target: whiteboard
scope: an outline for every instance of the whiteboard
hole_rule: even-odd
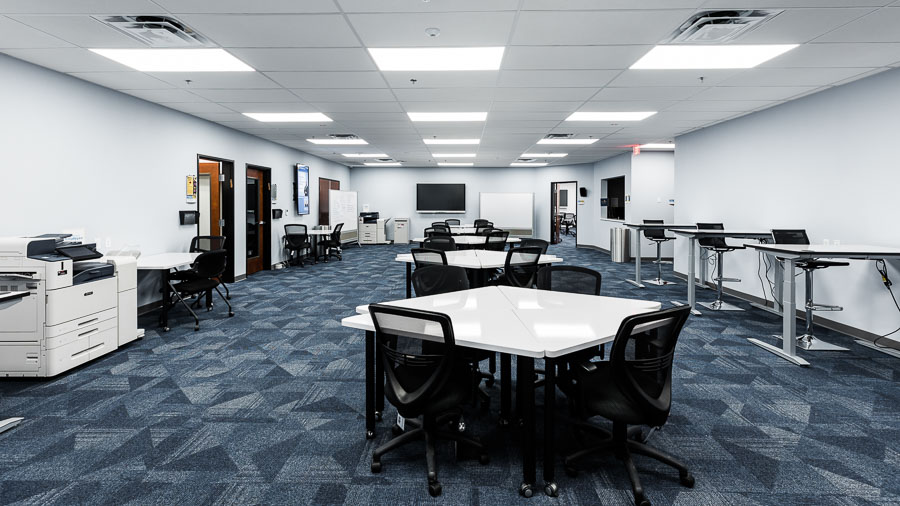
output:
[[[495,227],[503,229],[522,229],[533,230],[534,220],[534,193],[480,193],[479,217],[491,221]]]
[[[329,190],[329,226],[333,227],[340,223],[344,224],[342,231],[353,231],[357,230],[357,218],[358,214],[357,207],[357,192],[336,190]]]

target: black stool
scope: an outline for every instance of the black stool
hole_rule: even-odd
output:
[[[648,228],[643,230],[644,236],[648,239],[656,243],[657,257],[655,262],[658,268],[657,278],[650,280],[643,280],[644,283],[660,286],[670,285],[675,283],[661,279],[661,266],[662,262],[661,251],[661,244],[675,239],[675,237],[665,235],[665,229],[661,228]],[[664,220],[650,220],[644,219],[643,224],[664,224]]]

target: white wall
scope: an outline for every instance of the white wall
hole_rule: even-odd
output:
[[[559,211],[562,213],[573,213],[577,214],[577,203],[580,198],[578,194],[578,186],[574,183],[568,183],[566,184],[559,185],[559,190],[567,190],[567,206],[559,205]]]
[[[593,168],[594,186],[593,193],[596,197],[595,215],[596,219],[596,224],[592,238],[593,244],[606,250],[610,249],[610,229],[624,226],[623,222],[618,220],[610,220],[606,218],[606,207],[600,207],[600,200],[604,193],[602,181],[611,178],[625,176],[625,195],[631,194],[631,154],[627,153],[600,161],[595,163]],[[630,219],[628,204],[626,204],[626,220]]]
[[[661,219],[668,223],[674,223],[674,207],[669,204],[669,200],[674,198],[675,171],[674,156],[673,152],[644,152],[631,157],[631,185],[630,192],[631,200],[626,205],[626,217],[628,222],[641,222],[646,219]],[[642,258],[656,258],[656,248],[654,243],[642,237]],[[671,258],[674,253],[674,240],[662,244],[661,253],[664,258]],[[669,231],[667,235],[673,235]]]
[[[897,137],[900,130],[900,70],[893,70],[677,138],[675,222],[720,221],[732,229],[806,228],[813,243],[838,240],[843,244],[868,244],[900,247],[900,197],[900,171],[897,159]],[[816,273],[815,296],[818,302],[844,305],[845,311],[819,315],[878,335],[900,327],[900,316],[870,261],[853,261],[850,267],[834,267]],[[757,254],[748,250],[728,254],[725,263],[726,276],[741,277],[743,283],[727,285],[748,294],[762,296],[757,270]],[[687,272],[686,240],[676,240],[676,270]],[[889,260],[889,269],[895,280],[900,280],[899,262]]]
[[[370,210],[380,212],[382,217],[410,217],[410,238],[421,237],[425,228],[435,221],[441,221],[448,218],[458,218],[464,223],[470,223],[479,217],[479,192],[531,192],[535,194],[535,236],[549,241],[551,217],[550,201],[551,181],[577,181],[579,186],[590,187],[593,181],[592,166],[587,164],[569,166],[558,166],[539,168],[487,168],[483,167],[425,168],[399,167],[395,168],[377,167],[354,167],[351,171],[351,189],[358,192],[359,206],[369,205]],[[432,182],[466,183],[466,214],[416,214],[416,183]],[[591,229],[591,221],[581,222],[582,211],[587,216],[593,215],[593,195],[584,199],[586,204],[579,209],[579,244],[591,244],[583,241],[582,231]],[[392,238],[392,228],[389,223],[389,238]]]
[[[195,204],[185,204],[185,175],[197,173],[197,154],[235,160],[236,256],[234,260],[236,276],[245,273],[245,164],[250,163],[272,168],[272,182],[279,186],[278,208],[292,209],[293,163],[310,164],[310,178],[327,177],[340,180],[343,187],[349,186],[349,170],[344,166],[56,72],[0,54],[0,132],[3,197],[0,201],[0,236],[30,235],[84,228],[86,240],[100,239],[102,252],[108,237],[113,248],[137,244],[145,255],[168,251],[186,251],[197,227],[178,225],[177,211],[195,209]],[[301,218],[292,211],[284,219],[273,221],[273,263],[281,259],[281,238],[285,223],[300,222],[315,225],[318,194],[312,193],[312,214]],[[142,293],[142,304],[148,301]]]

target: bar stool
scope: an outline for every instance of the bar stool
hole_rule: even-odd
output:
[[[806,325],[805,334],[797,338],[797,346],[805,350],[845,350],[846,348],[835,346],[814,338],[813,329],[814,311],[842,311],[843,307],[834,305],[816,304],[813,297],[814,278],[813,274],[816,270],[838,266],[849,266],[849,262],[842,262],[812,259],[801,261],[794,264],[805,272],[805,315]],[[773,229],[772,233],[775,244],[794,244],[809,245],[810,243],[805,229]]]
[[[725,278],[723,274],[723,263],[724,253],[731,252],[740,249],[746,249],[743,245],[737,246],[727,244],[724,238],[718,237],[708,237],[706,238],[699,238],[698,242],[701,247],[716,254],[717,268],[717,276],[713,279],[717,284],[717,297],[715,301],[710,303],[701,303],[702,306],[714,311],[743,311],[743,309],[734,305],[722,301],[723,289],[723,282],[740,282],[740,278]],[[721,223],[697,223],[698,230],[724,230],[724,225]]]
[[[662,262],[661,253],[661,244],[675,239],[675,237],[665,235],[665,229],[661,228],[647,228],[643,230],[644,237],[656,243],[657,258],[655,262],[658,268],[657,278],[652,280],[642,280],[645,283],[661,286],[676,284],[676,283],[661,279],[661,266]],[[643,224],[664,224],[664,220],[652,220],[644,219]]]

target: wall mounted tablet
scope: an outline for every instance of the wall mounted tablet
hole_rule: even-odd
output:
[[[181,225],[196,225],[199,220],[199,211],[179,211],[179,220]]]
[[[416,188],[417,212],[422,213],[465,213],[466,209],[465,183],[418,183]]]

